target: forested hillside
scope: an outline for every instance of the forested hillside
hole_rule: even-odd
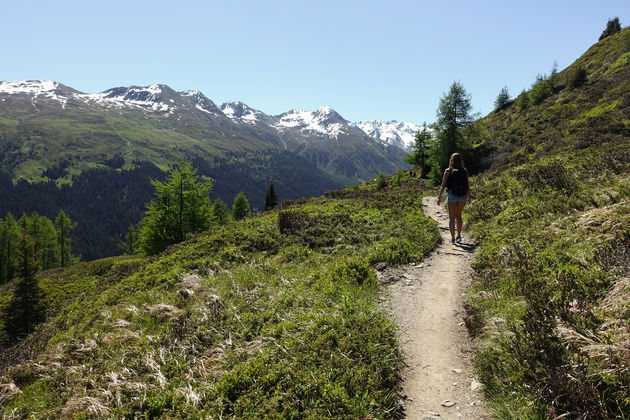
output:
[[[47,169],[44,173],[49,180],[45,182],[30,183],[22,179],[14,184],[10,176],[0,172],[0,194],[5,199],[0,202],[0,215],[12,214],[17,217],[35,212],[53,218],[61,208],[79,225],[72,233],[74,252],[86,260],[121,254],[119,246],[130,226],[139,222],[153,193],[151,179],[163,180],[166,173],[150,162],[136,162],[131,169],[117,168],[119,160],[113,158],[109,165],[88,170],[71,177],[72,182],[58,184],[56,180],[68,174],[64,164]],[[293,199],[307,195],[320,196],[333,186],[341,187],[344,183],[335,181],[318,171],[314,165],[290,153],[267,150],[251,155],[239,153],[228,153],[223,157],[210,160],[197,158],[192,162],[201,175],[215,179],[210,195],[213,200],[219,198],[230,205],[236,194],[242,192],[247,196],[254,209],[261,209],[264,202],[264,191],[273,180],[283,199]]]
[[[628,418],[630,414],[630,194],[630,27],[603,38],[567,69],[538,77],[530,89],[513,100],[500,103],[497,110],[476,123],[482,138],[477,150],[488,169],[474,180],[468,224],[480,243],[475,264],[475,282],[469,298],[467,324],[480,346],[476,359],[478,371],[485,385],[497,418]]]

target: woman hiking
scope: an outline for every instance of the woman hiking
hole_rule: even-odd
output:
[[[462,158],[459,153],[453,153],[449,162],[449,166],[444,172],[441,188],[436,202],[440,206],[442,194],[445,188],[447,189],[447,200],[449,216],[449,227],[451,235],[450,244],[461,243],[462,219],[461,217],[462,211],[466,203],[470,204],[471,200],[468,176],[468,171],[464,166]],[[455,236],[455,222],[457,225],[457,236]]]

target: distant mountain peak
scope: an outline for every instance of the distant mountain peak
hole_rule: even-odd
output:
[[[4,81],[0,82],[0,92],[4,93],[15,94],[21,93],[40,94],[57,90],[60,85],[58,82],[52,81],[26,80],[28,81]]]
[[[322,134],[333,137],[337,137],[342,133],[347,132],[350,123],[344,119],[335,111],[329,107],[321,107],[311,111],[300,109],[294,109],[277,116],[278,122],[278,128],[295,128],[305,132],[313,132]]]
[[[254,109],[250,107],[242,101],[230,101],[224,103],[219,107],[224,114],[228,117],[233,120],[241,120],[250,124],[255,123],[263,119],[265,116],[262,112]]]
[[[41,96],[58,101],[64,109],[70,96],[80,93],[55,81],[27,80],[25,81],[4,81],[0,82],[0,93],[12,95],[29,95],[33,98],[33,102],[37,98]]]
[[[383,121],[372,120],[370,121],[361,121],[353,124],[369,136],[378,138],[386,142],[397,146],[405,150],[409,150],[413,147],[416,133],[422,129],[422,126],[407,122],[399,122],[395,120]]]

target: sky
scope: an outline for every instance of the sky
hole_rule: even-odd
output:
[[[483,116],[491,111],[500,89],[506,86],[512,97],[529,88],[538,74],[548,74],[556,62],[559,71],[567,67],[597,41],[609,18],[619,17],[622,27],[630,25],[630,0],[530,0],[526,1],[496,0],[405,1],[399,0],[300,0],[284,1],[246,0],[164,1],[158,0],[58,1],[2,0],[0,32],[0,80],[54,80],[89,94],[120,86],[165,84],[178,91],[198,89],[217,104],[236,99],[273,116],[292,109],[313,109],[329,105],[349,121],[396,120],[421,124],[435,122],[437,105],[454,81],[460,82],[471,96],[474,111]]]

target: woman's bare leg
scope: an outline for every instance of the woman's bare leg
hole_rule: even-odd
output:
[[[449,227],[451,235],[453,242],[455,239],[455,223],[457,215],[457,211],[458,205],[460,203],[448,203],[449,217]]]
[[[462,217],[461,217],[463,209],[464,208],[466,203],[464,202],[459,202],[454,204],[456,204],[456,213],[455,217],[457,226],[457,237],[461,237],[461,233],[463,225]]]

